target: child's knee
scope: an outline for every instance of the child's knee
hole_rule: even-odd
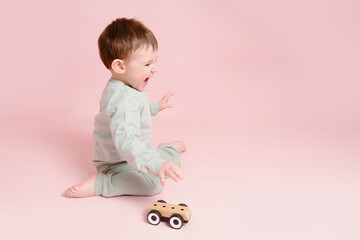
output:
[[[149,196],[156,195],[162,192],[164,188],[161,184],[159,180],[155,181],[154,182],[154,183],[149,191],[148,194],[145,194]]]

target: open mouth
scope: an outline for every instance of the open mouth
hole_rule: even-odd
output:
[[[144,82],[146,85],[148,83],[149,79],[150,78],[146,78]]]

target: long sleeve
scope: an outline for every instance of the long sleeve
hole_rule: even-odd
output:
[[[159,103],[157,102],[149,102],[150,110],[152,116],[156,116],[158,114],[159,110]]]
[[[141,112],[140,107],[141,103],[133,100],[131,96],[125,95],[119,105],[113,110],[106,114],[110,124],[110,129],[114,144],[120,155],[130,164],[142,171],[156,176],[160,168],[166,160],[161,159],[157,151],[144,143],[141,139],[141,122],[140,118]]]

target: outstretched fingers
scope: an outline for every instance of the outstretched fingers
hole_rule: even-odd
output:
[[[158,103],[159,103],[159,110],[161,111],[167,108],[172,108],[173,106],[172,104],[168,103],[169,99],[175,94],[169,91],[167,91],[162,98]]]
[[[161,185],[164,186],[165,186],[165,173],[159,173],[158,177],[159,177]]]
[[[163,187],[164,185],[165,187],[165,180],[166,176],[170,177],[171,178],[176,182],[178,182],[181,180],[183,180],[183,173],[181,169],[175,164],[171,162],[166,162],[163,166],[159,171],[158,176]]]
[[[168,102],[169,98],[173,96],[175,94],[169,91],[168,90],[162,98],[163,101]]]
[[[177,172],[171,170],[167,170],[167,172],[166,176],[168,176],[174,180],[176,182],[178,182],[183,179],[181,175],[182,174],[176,173]]]

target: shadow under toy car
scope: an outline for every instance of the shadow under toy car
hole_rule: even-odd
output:
[[[182,204],[175,205],[169,204],[162,200],[157,200],[159,201],[154,202],[150,205],[147,217],[148,222],[153,225],[157,225],[159,224],[161,220],[169,220],[170,226],[175,229],[180,229],[183,225],[183,223],[187,223],[189,220],[191,216],[191,211],[189,207],[185,204],[181,203]]]

